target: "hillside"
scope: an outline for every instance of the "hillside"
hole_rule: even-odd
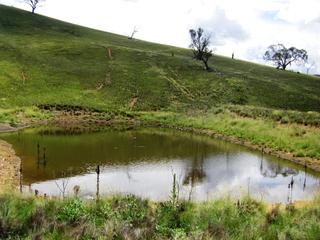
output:
[[[52,105],[57,104],[85,106],[103,109],[127,109],[132,104],[136,110],[167,110],[184,109],[188,107],[207,109],[215,105],[228,103],[297,110],[304,111],[320,111],[320,78],[290,72],[279,71],[269,67],[219,56],[213,58],[210,64],[216,68],[217,72],[210,73],[203,70],[201,64],[192,60],[190,50],[155,44],[138,40],[130,40],[122,36],[81,27],[6,6],[0,5],[0,108],[7,108],[47,104]],[[107,55],[107,48],[112,49],[112,59]]]

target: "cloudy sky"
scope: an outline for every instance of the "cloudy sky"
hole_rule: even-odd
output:
[[[145,40],[183,47],[188,47],[189,41],[188,29],[201,26],[212,34],[212,46],[217,54],[230,56],[234,51],[237,58],[264,63],[262,56],[268,46],[274,43],[283,43],[288,47],[293,46],[306,49],[309,53],[310,63],[317,64],[309,72],[320,73],[320,0],[185,0],[67,0],[47,0],[43,6],[36,11],[41,14],[82,25],[128,36],[136,25],[138,32],[136,37]],[[30,9],[26,5],[14,0],[0,0],[0,3],[26,9]],[[300,67],[301,72],[307,70]]]

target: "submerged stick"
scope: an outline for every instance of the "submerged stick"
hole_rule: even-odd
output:
[[[99,190],[100,190],[99,186],[100,182],[100,166],[98,165],[96,169],[97,177],[97,179],[96,190],[97,188],[96,193],[96,198],[98,202],[99,200],[99,195],[100,197]]]
[[[20,174],[19,179],[20,193],[23,193],[22,180],[22,168],[20,165],[20,171],[19,169]]]

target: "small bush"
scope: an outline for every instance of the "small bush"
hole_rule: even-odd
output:
[[[187,202],[181,202],[175,206],[170,202],[166,202],[160,204],[157,211],[156,217],[157,221],[156,228],[157,232],[165,236],[173,236],[177,230],[180,234],[182,230],[186,232],[190,231],[192,227],[193,217],[192,213],[188,211],[192,206],[192,204]]]
[[[111,202],[103,200],[101,201],[96,202],[98,203],[92,204],[88,210],[88,216],[91,221],[98,225],[102,225],[111,218],[113,217],[113,211]]]
[[[148,214],[148,202],[132,195],[129,195],[123,198],[115,198],[112,203],[112,208],[116,210],[114,213],[116,214],[116,217],[133,225],[134,226],[139,226],[146,218]]]
[[[79,198],[74,198],[67,201],[60,210],[58,214],[58,220],[70,223],[74,223],[78,222],[83,219],[87,216],[87,210],[85,205],[83,201]]]

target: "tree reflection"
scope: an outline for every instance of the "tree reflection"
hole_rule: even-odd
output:
[[[197,148],[196,153],[193,158],[192,161],[191,167],[188,167],[186,174],[183,180],[183,185],[190,185],[192,190],[197,183],[202,183],[206,177],[206,174],[203,167],[204,163],[204,161],[208,156],[207,146],[203,146],[202,145],[200,149],[200,144],[197,144]]]
[[[260,165],[260,173],[265,177],[271,178],[275,178],[280,175],[281,175],[284,177],[290,176],[294,176],[298,175],[299,171],[285,166],[281,166],[281,165],[278,159],[277,162],[265,161],[263,156],[262,154]]]

